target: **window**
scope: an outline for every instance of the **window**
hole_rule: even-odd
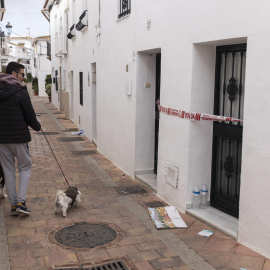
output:
[[[83,105],[83,72],[79,72],[79,80],[80,94],[80,104]]]
[[[128,15],[129,13],[130,15],[131,9],[131,0],[119,0],[119,6],[118,19],[119,19]]]
[[[5,9],[5,5],[4,0],[1,0],[1,9]]]

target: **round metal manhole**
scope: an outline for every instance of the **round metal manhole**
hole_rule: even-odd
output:
[[[54,236],[55,240],[59,243],[65,246],[75,248],[92,248],[108,244],[117,238],[117,232],[112,228],[108,226],[99,224],[87,223],[75,223],[74,225],[63,228],[56,232]]]

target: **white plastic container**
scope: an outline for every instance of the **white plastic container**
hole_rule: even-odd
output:
[[[192,199],[193,203],[193,209],[198,209],[200,205],[200,190],[198,186],[199,185],[196,185],[193,190],[193,201]]]
[[[205,209],[207,208],[208,202],[207,204],[208,190],[206,184],[204,184],[201,188],[201,197],[200,208]]]

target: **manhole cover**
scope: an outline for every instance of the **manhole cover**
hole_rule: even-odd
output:
[[[140,194],[147,193],[147,191],[145,189],[138,185],[139,186],[121,186],[112,188],[120,195],[135,194]]]
[[[68,270],[66,269],[73,270],[128,270],[127,266],[125,265],[123,261],[114,261],[116,262],[112,262],[95,266],[94,266],[87,268],[82,267],[78,268],[55,268],[55,270]]]
[[[45,134],[46,135],[56,135],[60,133],[57,132],[39,132],[36,134],[40,135],[44,135]],[[43,134],[43,133],[44,133],[44,134]]]
[[[88,155],[97,154],[97,152],[93,150],[87,150],[83,151],[73,151],[73,154],[76,155]]]
[[[113,229],[105,225],[96,224],[88,223],[75,223],[74,225],[66,227],[62,229],[55,233],[55,240],[59,243],[65,246],[77,248],[92,248],[104,245],[109,243],[116,239],[118,233]]]
[[[85,140],[81,137],[60,137],[62,138],[58,138],[63,142],[67,142],[76,141],[83,141]]]
[[[163,207],[167,206],[163,203],[159,201],[154,201],[145,203],[143,204],[147,207],[153,208],[159,207]]]

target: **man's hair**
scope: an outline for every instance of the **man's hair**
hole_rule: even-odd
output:
[[[19,73],[20,69],[24,69],[25,68],[24,65],[21,64],[17,62],[12,61],[14,62],[11,62],[7,65],[6,70],[6,74],[12,74],[13,70],[14,71],[17,73]]]

